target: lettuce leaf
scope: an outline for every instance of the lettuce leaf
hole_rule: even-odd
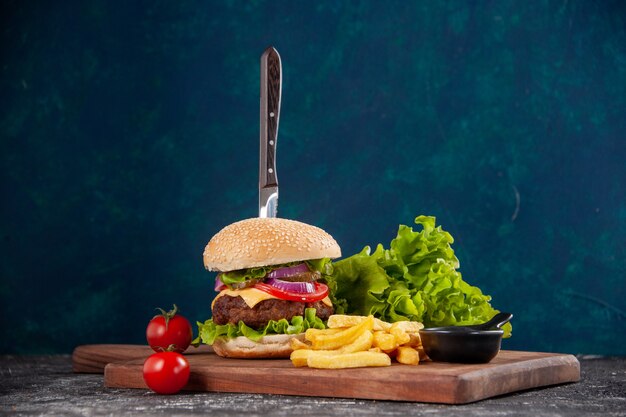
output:
[[[309,328],[324,329],[326,324],[317,316],[315,308],[306,308],[304,316],[295,316],[289,321],[283,319],[276,321],[270,321],[267,325],[260,329],[254,329],[246,325],[241,321],[236,325],[231,324],[221,325],[215,324],[212,319],[207,320],[203,323],[197,321],[198,329],[198,338],[192,342],[196,345],[201,342],[209,345],[213,344],[216,338],[221,337],[232,338],[241,336],[245,336],[253,341],[257,341],[266,335],[279,334],[298,334],[304,332]]]
[[[451,235],[436,224],[436,217],[420,216],[414,220],[423,229],[415,232],[412,227],[400,225],[396,238],[392,240],[387,250],[380,243],[372,254],[370,247],[365,247],[361,252],[333,264],[333,272],[327,279],[336,313],[341,314],[373,315],[378,318],[391,322],[406,320],[420,321],[427,327],[480,324],[489,320],[499,311],[490,306],[491,297],[482,293],[480,289],[463,281],[459,268],[459,261],[450,245],[455,241]],[[503,328],[505,337],[510,337],[512,328],[508,322]]]
[[[224,272],[220,273],[219,276],[221,280],[225,285],[230,286],[234,284],[239,284],[251,280],[258,280],[264,277],[268,273],[273,269],[269,267],[256,267],[247,269]]]
[[[320,258],[322,259],[310,260],[305,261],[311,271],[316,271],[320,272],[323,276],[332,274],[333,270],[333,265],[330,258]]]

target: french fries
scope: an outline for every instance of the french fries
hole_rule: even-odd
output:
[[[313,349],[318,350],[331,350],[341,348],[341,347],[351,343],[365,331],[371,331],[374,323],[373,316],[371,316],[355,326],[350,327],[340,331],[332,331],[335,329],[329,329],[331,330],[330,334],[315,333],[311,335],[311,339],[306,339],[312,342]]]
[[[399,363],[411,365],[417,365],[421,358],[425,357],[419,335],[419,329],[424,328],[421,323],[408,321],[392,323],[388,323],[370,316],[331,315],[328,321],[328,328],[323,330],[315,329],[306,330],[304,342],[296,339],[292,339],[291,346],[293,350],[290,358],[294,366],[327,369],[336,369],[375,366],[390,366],[392,357]]]
[[[291,346],[294,350],[291,355],[290,358],[295,367],[308,366],[308,359],[315,356],[334,356],[344,354],[359,352],[368,351],[372,345],[373,339],[373,333],[367,329],[351,343],[334,350],[313,350],[306,343],[299,341],[296,343],[292,342]]]

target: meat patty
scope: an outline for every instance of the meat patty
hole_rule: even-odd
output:
[[[302,272],[298,274],[293,275],[281,278],[281,280],[293,282],[312,282],[317,280],[321,278],[321,273],[317,271],[311,271],[307,272]]]
[[[221,325],[229,323],[236,324],[240,321],[253,328],[259,328],[264,326],[271,320],[277,321],[284,318],[289,321],[295,316],[300,316],[304,315],[305,308],[315,308],[317,316],[323,320],[327,320],[334,310],[320,301],[311,303],[307,303],[276,299],[272,299],[261,301],[252,308],[248,307],[244,300],[239,296],[235,297],[225,295],[216,300],[212,311],[214,323]]]

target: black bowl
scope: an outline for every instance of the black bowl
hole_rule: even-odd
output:
[[[503,329],[483,330],[475,330],[464,327],[454,328],[447,327],[443,328],[430,328],[420,330],[420,335],[423,347],[426,353],[431,360],[436,361],[460,363],[487,363],[493,359],[498,353],[500,349],[502,337],[504,333]]]

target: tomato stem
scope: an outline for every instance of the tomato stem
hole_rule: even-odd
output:
[[[166,331],[168,328],[169,320],[175,316],[178,310],[176,304],[173,304],[173,309],[167,312],[164,309],[160,308],[156,308],[161,314],[154,317],[162,316],[165,320],[165,325]]]

